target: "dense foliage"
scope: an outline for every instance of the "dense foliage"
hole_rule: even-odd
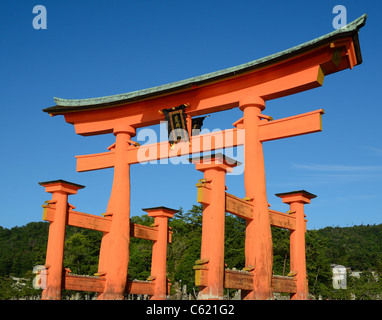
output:
[[[374,299],[378,293],[382,296],[382,286],[380,281],[371,275],[370,270],[382,275],[382,225],[370,225],[343,228],[337,227],[328,227],[318,230],[309,230],[306,234],[306,248],[307,268],[310,293],[324,298],[345,299]],[[41,294],[39,290],[33,289],[31,280],[34,276],[32,270],[35,265],[44,265],[49,224],[45,222],[33,222],[21,227],[15,227],[11,229],[0,227],[0,300]],[[168,247],[168,277],[172,283],[187,285],[187,291],[191,294],[195,293],[193,265],[200,257],[202,222],[202,210],[200,206],[194,206],[187,212],[180,210],[170,222],[173,233],[172,242]],[[73,227],[67,227],[64,260],[64,265],[75,274],[92,275],[97,271],[98,256],[102,233]],[[225,261],[228,268],[243,269],[245,260],[244,251],[245,220],[226,214]],[[145,280],[150,274],[152,241],[131,238],[130,251],[129,276],[133,279]],[[274,274],[285,275],[289,274],[289,231],[272,227],[273,251],[273,264]],[[361,278],[357,279],[349,278],[347,290],[334,290],[332,286],[332,276],[331,267],[333,263],[363,271]],[[153,218],[144,215],[132,217],[132,222],[145,225],[153,224]],[[10,276],[22,278],[17,284]]]

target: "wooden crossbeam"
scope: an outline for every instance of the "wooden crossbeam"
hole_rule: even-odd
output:
[[[71,210],[68,210],[67,225],[83,228],[104,232],[109,232],[111,223],[111,218],[94,215],[75,211]],[[49,205],[44,207],[43,220],[47,221],[52,222],[54,221],[55,211],[55,207]]]
[[[195,153],[199,153],[213,151],[218,149],[236,147],[244,144],[244,138],[245,132],[241,129],[235,128],[193,136],[190,138],[190,142],[179,143],[172,149],[167,141],[139,146],[129,146],[127,159],[129,164],[165,159],[173,157],[188,155]],[[324,112],[322,108],[314,111],[294,116],[276,120],[260,122],[259,127],[259,138],[261,142],[285,138],[322,131],[322,121],[321,117]],[[108,152],[93,154],[76,156],[77,162],[77,171],[80,172],[114,167],[115,155],[114,148]]]
[[[103,217],[99,216],[75,211],[71,210],[68,210],[68,214],[67,225],[88,229],[94,230],[102,232],[109,232],[111,224],[112,218],[108,217]],[[130,223],[130,236],[133,237],[153,241],[157,241],[157,229],[153,227],[146,226],[133,223]],[[54,206],[47,205],[44,208],[43,220],[53,222],[54,220],[55,210]],[[170,230],[169,233],[168,242],[171,243],[172,239],[172,233]]]
[[[244,130],[234,128],[215,132],[207,133],[190,137],[190,142],[183,142],[176,144],[174,148],[169,145],[168,141],[143,145],[138,147],[131,146],[128,150],[127,160],[129,164],[165,159],[179,156],[190,155],[194,153],[208,152],[218,149],[235,147],[244,144]],[[79,172],[109,168],[114,166],[115,156],[114,150],[102,153],[76,156],[77,162],[77,166],[76,170]]]
[[[250,201],[246,201],[226,192],[225,202],[226,208],[226,212],[233,214],[237,216],[245,219],[248,220],[252,219],[253,206],[251,202]]]
[[[297,289],[296,280],[290,277],[287,277],[274,275],[273,277],[272,275],[271,285],[274,292],[287,293],[296,293]]]
[[[130,164],[138,163],[144,161],[148,161],[159,160],[179,156],[190,155],[194,153],[199,153],[213,151],[218,149],[235,147],[244,143],[244,130],[239,130],[235,128],[233,129],[229,129],[202,134],[190,137],[190,142],[177,143],[172,150],[167,141],[145,145],[143,145],[137,148],[130,148],[128,154],[128,160]]]
[[[106,278],[105,277],[91,276],[84,276],[68,274],[65,274],[63,281],[63,288],[67,290],[84,291],[95,292],[102,293],[104,290]],[[154,281],[144,281],[134,280],[132,281],[128,281],[126,287],[126,293],[131,294],[141,294],[154,295]]]
[[[316,53],[314,59],[310,61],[303,59],[295,65],[287,61],[281,65],[277,64],[266,70],[261,70],[257,72],[230,79],[222,82],[187,90],[182,92],[150,98],[151,100],[130,102],[117,107],[77,112],[69,112],[65,114],[65,121],[74,124],[76,133],[84,136],[101,134],[113,132],[114,127],[121,123],[127,123],[133,127],[138,128],[158,124],[165,117],[157,112],[167,106],[176,106],[186,103],[191,104],[186,113],[192,117],[239,107],[239,103],[243,96],[249,96],[255,93],[265,101],[282,97],[321,86],[323,82],[324,72],[319,65],[331,59],[331,55],[326,52]]]
[[[155,228],[137,224],[133,223],[130,223],[130,236],[132,237],[149,240],[154,241],[158,240],[157,239],[157,231]],[[170,241],[170,239],[172,238],[168,237]]]
[[[237,271],[225,269],[224,286],[224,288],[236,289],[247,290],[253,290],[253,273],[240,271]]]
[[[295,230],[296,225],[296,221],[295,217],[288,214],[269,209],[270,218],[270,222],[271,226],[273,226],[290,230]]]
[[[111,151],[102,153],[85,155],[76,156],[77,162],[77,168],[76,168],[78,172],[89,171],[93,170],[104,169],[114,167],[115,159],[115,154],[114,150]]]
[[[63,281],[63,288],[67,290],[83,291],[96,292],[100,293],[104,291],[105,283],[105,278],[101,277],[91,276],[83,276],[77,275],[65,274]]]
[[[75,211],[68,210],[68,220],[67,224],[71,226],[94,230],[104,232],[109,232],[111,225],[111,218],[94,215],[89,214]]]
[[[224,276],[224,288],[234,289],[249,290],[253,290],[253,273],[233,270],[225,269]],[[292,277],[280,276],[274,275],[271,280],[272,292],[289,293],[295,293],[297,290],[296,284],[296,280]],[[208,282],[207,283],[209,269],[195,269],[195,286],[207,286]]]
[[[132,281],[128,281],[126,287],[126,291],[124,291],[128,294],[141,294],[154,295],[154,282],[152,281],[146,281],[134,280]]]
[[[324,109],[320,109],[314,111],[294,116],[271,121],[267,122],[260,122],[259,127],[259,140],[263,142],[268,141],[285,138],[322,131],[322,114],[324,114]]]
[[[226,212],[230,213],[245,219],[248,220],[252,219],[253,204],[249,201],[244,200],[237,197],[226,192]],[[295,217],[291,215],[273,210],[269,209],[269,213],[270,221],[271,226],[292,230],[294,230],[296,225]],[[198,188],[198,192],[205,195],[209,192],[207,188]]]

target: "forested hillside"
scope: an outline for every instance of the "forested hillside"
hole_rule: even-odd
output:
[[[339,292],[332,289],[332,279],[331,264],[341,264],[354,270],[375,271],[382,275],[382,225],[344,227],[328,227],[318,230],[308,230],[306,237],[306,248],[307,268],[310,294],[327,298],[348,298],[352,288]],[[41,293],[32,288],[32,270],[35,265],[44,265],[49,225],[45,222],[32,222],[24,226],[8,229],[0,227],[0,299],[7,299]],[[182,285],[187,285],[188,292],[194,293],[194,264],[200,257],[202,221],[201,206],[195,206],[187,212],[180,211],[170,222],[173,233],[173,241],[168,248],[168,276],[173,284],[181,281]],[[64,266],[70,269],[74,274],[93,275],[97,270],[99,248],[102,234],[99,232],[71,227],[67,227],[65,247]],[[226,214],[226,225],[225,262],[228,268],[242,269],[244,265],[244,244],[245,220]],[[145,280],[150,274],[152,242],[151,241],[131,238],[129,276],[133,279]],[[274,261],[273,266],[274,274],[285,275],[289,273],[289,231],[272,227]],[[132,217],[132,222],[140,224],[149,225],[153,223],[153,219],[146,215]],[[10,276],[28,279],[27,285],[16,288],[11,286],[12,281]],[[371,298],[381,290],[380,280],[370,290],[370,294],[364,297]]]
[[[361,225],[359,226],[347,227],[343,228],[335,227],[328,227],[316,231],[321,238],[327,239],[328,248],[327,253],[328,258],[335,263],[350,267],[354,270],[376,270],[382,275],[382,225]]]

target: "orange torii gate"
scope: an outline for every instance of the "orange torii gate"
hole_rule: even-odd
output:
[[[52,193],[52,200],[46,201],[44,205],[43,220],[50,222],[46,261],[43,272],[46,277],[46,287],[43,291],[42,300],[60,300],[62,289],[81,291],[98,292],[101,298],[105,290],[106,278],[106,272],[100,271],[93,276],[72,275],[69,269],[63,267],[65,232],[66,225],[100,231],[108,235],[113,224],[111,214],[100,216],[74,211],[75,207],[68,202],[68,196],[74,194],[85,186],[62,180],[55,180],[38,183],[44,187],[46,192]],[[167,243],[172,243],[172,233],[168,227],[168,218],[172,218],[177,211],[166,207],[143,208],[142,210],[147,212],[149,217],[154,217],[154,226],[147,226],[130,223],[127,238],[134,237],[153,241],[151,275],[146,281],[126,280],[123,289],[123,294],[148,294],[152,300],[164,300],[170,291],[170,283],[166,277]]]
[[[256,275],[255,270],[260,264],[258,260],[251,264],[246,263],[246,267],[241,271],[224,269],[224,244],[225,212],[231,213],[246,220],[248,226],[256,217],[254,213],[257,203],[251,198],[241,199],[225,191],[225,174],[239,163],[221,154],[216,154],[212,156],[193,158],[189,161],[195,164],[197,170],[204,172],[204,178],[198,181],[197,201],[203,204],[203,221],[201,259],[195,262],[195,282],[199,289],[199,299],[223,299],[223,288],[241,289],[244,300],[254,292],[254,283],[267,280],[270,293],[275,292],[283,292],[290,293],[292,299],[302,300],[307,298],[308,290],[305,256],[305,243],[306,223],[304,211],[304,204],[308,204],[316,196],[304,190],[277,194],[285,203],[290,204],[290,210],[286,213],[278,212],[268,208],[267,225],[286,229],[291,231],[290,242],[290,265],[291,271],[288,276],[281,276],[273,275],[266,279],[260,274]],[[270,251],[266,252],[272,266],[272,242],[271,238],[264,241],[268,246],[270,243]],[[254,235],[246,231],[246,242],[251,241]],[[250,255],[246,247],[246,258]]]
[[[42,110],[53,116],[64,115],[66,122],[73,124],[77,134],[84,136],[112,133],[116,136],[116,141],[105,153],[77,156],[77,172],[114,167],[114,179],[107,211],[103,219],[108,221],[110,227],[104,231],[99,261],[99,277],[103,280],[99,299],[122,299],[128,285],[129,242],[131,226],[130,221],[130,165],[139,163],[145,154],[144,161],[156,160],[244,145],[245,156],[244,167],[244,182],[247,201],[253,201],[244,205],[252,212],[247,222],[245,251],[246,257],[246,269],[251,271],[251,277],[246,286],[244,299],[270,299],[272,292],[272,282],[278,282],[272,276],[272,248],[270,224],[274,216],[268,208],[262,142],[321,131],[322,109],[287,118],[275,120],[263,114],[266,101],[286,96],[321,86],[325,76],[361,64],[362,59],[358,37],[359,29],[366,23],[366,14],[345,27],[313,40],[287,50],[238,66],[189,79],[153,88],[118,95],[89,99],[55,99],[56,105]],[[234,123],[234,128],[215,133],[191,136],[187,142],[180,141],[175,147],[163,142],[140,146],[132,140],[138,128],[157,124],[165,118],[161,110],[186,105],[187,128],[190,133],[192,117],[239,107],[243,112],[243,118]],[[58,291],[62,286],[62,261],[58,259],[48,267],[56,272],[49,271],[46,299],[59,299]],[[306,203],[313,196],[305,191],[295,195],[280,194],[284,202],[291,204],[291,210],[295,212],[295,228],[300,230],[301,203]],[[79,185],[64,183],[64,190],[58,193],[75,194]],[[291,243],[297,241],[296,250],[301,250],[301,231]],[[299,288],[294,297],[302,299],[307,296]],[[48,248],[54,246],[58,251],[63,248],[49,239]],[[220,290],[216,295],[208,293],[203,298],[220,298]],[[223,146],[216,142],[216,134],[223,140]],[[66,202],[63,195],[55,204]],[[297,279],[297,287],[303,286],[301,279]],[[57,211],[51,225],[56,224]],[[291,219],[282,215],[281,219],[287,219],[290,224]],[[60,211],[68,213],[63,205]],[[56,201],[54,192],[52,202]],[[217,268],[222,273],[220,264]]]

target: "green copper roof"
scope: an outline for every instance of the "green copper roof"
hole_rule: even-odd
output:
[[[359,45],[358,34],[359,29],[366,24],[367,15],[365,14],[342,28],[317,38],[286,50],[268,56],[260,59],[222,70],[191,78],[159,86],[127,93],[101,97],[85,99],[70,99],[54,98],[56,106],[43,109],[44,112],[55,114],[61,114],[73,111],[79,111],[96,108],[110,107],[118,104],[136,101],[180,90],[184,90],[192,87],[237,75],[268,65],[322,45],[340,38],[352,36],[354,42],[357,59],[357,64],[362,64],[362,58]]]

